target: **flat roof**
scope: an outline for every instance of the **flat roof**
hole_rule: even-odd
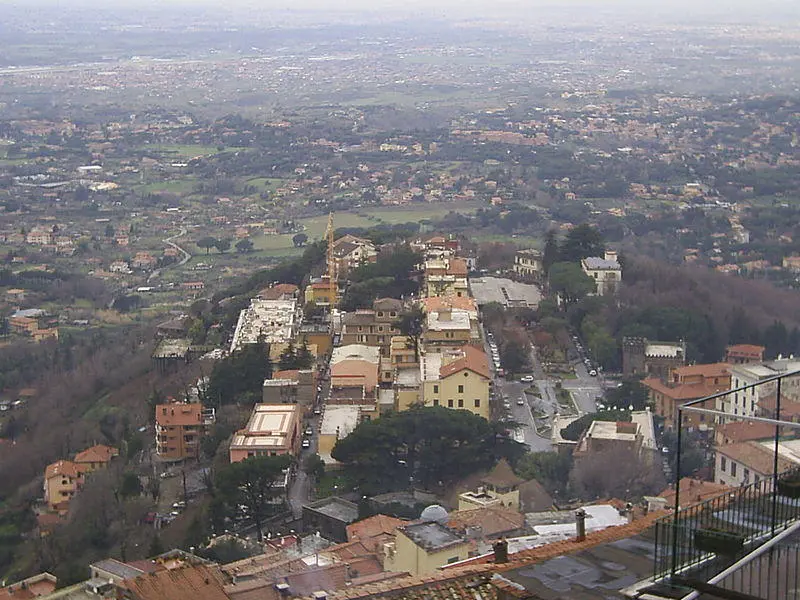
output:
[[[506,307],[537,307],[542,298],[540,290],[536,285],[517,282],[506,278],[482,277],[469,280],[471,293],[479,306],[495,302],[499,303]]]
[[[421,357],[420,364],[420,381],[435,381],[440,379],[440,374],[442,363],[442,355],[438,353],[427,353]]]
[[[298,410],[298,405],[286,404],[271,405],[263,404],[257,404],[254,408],[247,425],[246,429],[238,432],[234,435],[231,444],[231,448],[242,447],[250,448],[257,447],[266,447],[271,448],[282,447],[287,444],[291,426]]]
[[[602,439],[624,441],[635,441],[637,433],[618,432],[618,423],[614,421],[594,421],[587,432],[587,438],[596,439]],[[638,432],[639,427],[637,423],[628,423],[635,426]]]
[[[432,311],[427,314],[427,329],[436,331],[443,330],[468,330],[471,328],[469,312],[457,309]],[[449,318],[445,317],[449,311]]]
[[[406,536],[419,546],[427,550],[440,550],[461,543],[465,543],[465,540],[452,530],[436,522],[428,522],[409,525],[399,528]]]
[[[673,357],[677,357],[684,352],[683,346],[679,344],[661,343],[647,343],[645,350],[645,355],[652,356]]]
[[[340,437],[345,437],[354,430],[358,424],[360,415],[362,408],[358,405],[327,405],[324,411],[320,429],[321,435],[334,435],[338,433]]]
[[[358,520],[358,506],[353,503],[337,497],[331,497],[303,506],[306,508],[346,523],[352,523]]]
[[[377,365],[380,361],[380,348],[376,346],[369,346],[361,344],[351,344],[340,346],[333,349],[330,361],[330,365],[332,366],[345,360],[363,360]]]
[[[288,342],[292,340],[297,314],[297,302],[294,298],[287,300],[265,300],[256,298],[251,300],[250,306],[241,311],[231,345],[231,353],[245,344],[254,343],[263,337],[267,343],[273,343]]]

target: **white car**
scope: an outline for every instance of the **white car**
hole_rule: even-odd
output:
[[[589,375],[593,377],[595,377],[597,376],[597,372],[595,369],[591,369],[590,371],[589,369]]]
[[[525,401],[524,399],[520,399],[517,401],[517,405],[519,406],[523,406],[525,405]]]
[[[534,381],[534,377],[531,375],[527,375],[520,378],[520,382],[529,383]]]
[[[306,449],[310,448],[311,442],[310,444],[310,440],[306,439],[305,438],[302,442],[302,448],[305,449]]]

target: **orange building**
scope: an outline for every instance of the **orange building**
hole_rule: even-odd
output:
[[[119,450],[110,446],[102,445],[95,445],[75,455],[74,462],[82,473],[92,472],[102,468],[106,467],[113,458],[119,456]]]
[[[676,426],[678,407],[690,401],[699,399],[729,389],[731,384],[731,376],[728,363],[712,363],[714,364],[693,365],[675,368],[670,371],[667,382],[654,378],[645,379],[641,382],[649,391],[650,402],[655,408],[655,413],[665,419],[665,427],[671,429]],[[683,425],[702,430],[713,426],[713,420],[702,413],[683,414]],[[713,403],[706,408],[714,409]]]
[[[156,406],[156,448],[158,456],[163,459],[172,461],[198,457],[200,449],[200,439],[204,433],[205,427],[203,416],[203,406],[198,403],[173,403]]]
[[[229,453],[231,463],[240,462],[248,458],[256,456],[274,456],[288,454],[293,455],[297,452],[301,436],[301,407],[295,404],[277,404],[273,405],[257,404],[254,408],[246,428],[236,433],[231,442]]]
[[[84,483],[83,473],[73,461],[61,460],[46,466],[44,482],[44,498],[49,509],[60,514],[66,514],[71,500],[80,489]]]

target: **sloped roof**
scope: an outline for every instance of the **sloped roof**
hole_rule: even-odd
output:
[[[73,478],[77,478],[82,473],[74,462],[65,460],[60,460],[47,466],[45,472],[45,479],[48,480],[54,477],[62,475]]]
[[[712,482],[700,480],[689,477],[683,477],[680,482],[680,491],[679,506],[684,508],[688,506],[717,496],[733,488],[732,487]],[[675,487],[671,486],[661,492],[660,497],[666,499],[668,508],[674,506],[675,496]]]
[[[136,600],[229,600],[223,589],[224,577],[218,568],[205,565],[192,566],[146,574],[126,580],[121,585],[130,591],[130,596]]]
[[[514,473],[506,459],[501,459],[488,474],[481,478],[481,482],[490,485],[498,487],[509,487],[518,486],[526,481],[519,477]]]
[[[775,434],[775,426],[768,423],[749,421],[735,421],[728,423],[720,424],[716,426],[715,434],[728,443],[734,443],[773,438]]]
[[[721,391],[721,387],[718,385],[704,383],[694,384],[687,384],[667,385],[657,378],[649,378],[642,381],[642,385],[664,395],[672,400],[681,401],[687,401],[705,397]]]
[[[729,458],[762,475],[767,475],[772,473],[774,456],[773,452],[763,446],[759,442],[750,441],[746,442],[717,446],[716,451],[720,454]],[[778,456],[778,471],[781,472],[796,466],[792,461],[788,460],[782,456]]]
[[[378,514],[366,519],[350,524],[346,526],[348,540],[365,540],[383,534],[392,534],[397,527],[404,525],[407,521],[382,514]]]
[[[480,527],[482,535],[486,537],[494,537],[521,529],[524,525],[525,521],[524,515],[509,508],[497,506],[493,506],[453,512],[449,516],[448,527],[455,529],[462,532],[472,527]]]
[[[202,406],[198,403],[174,403],[170,404],[157,405],[155,414],[156,422],[161,426],[182,426],[199,425],[201,421]]]
[[[460,349],[464,356],[444,365],[440,369],[440,377],[444,378],[465,369],[472,371],[487,378],[491,378],[491,374],[489,369],[488,358],[482,350],[470,345],[465,345]]]
[[[553,500],[542,484],[536,480],[532,479],[519,485],[520,498],[520,502],[523,512],[541,512],[551,510],[554,504]]]
[[[708,378],[717,377],[724,377],[730,375],[730,366],[728,363],[720,362],[718,363],[689,365],[675,368],[672,372],[682,377],[688,377],[698,375]]]

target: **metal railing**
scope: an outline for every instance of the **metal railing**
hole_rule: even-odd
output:
[[[787,378],[800,376],[800,371],[792,371],[765,378],[753,384],[722,392],[686,403],[677,409],[676,489],[672,514],[658,521],[655,527],[654,580],[664,597],[681,598],[688,595],[696,597],[698,591],[714,588],[724,597],[736,597],[738,593],[753,596],[755,590],[768,588],[776,593],[800,588],[797,546],[784,551],[783,560],[793,575],[779,586],[767,580],[747,557],[779,536],[782,541],[789,527],[793,533],[800,517],[800,486],[797,493],[787,492],[786,481],[800,478],[800,466],[779,473],[779,446],[783,428],[800,429],[800,423],[781,420],[782,382]],[[713,416],[718,423],[733,421],[765,422],[775,426],[771,473],[761,479],[690,506],[681,507],[681,470],[686,432],[684,413],[697,413]],[[775,386],[776,398],[774,415],[753,414],[739,415],[705,407],[707,402],[713,404],[717,399],[770,384]],[[740,563],[747,565],[748,573],[739,574],[735,568]],[[723,580],[717,581],[722,573],[728,574]],[[763,573],[775,568],[774,562]]]

